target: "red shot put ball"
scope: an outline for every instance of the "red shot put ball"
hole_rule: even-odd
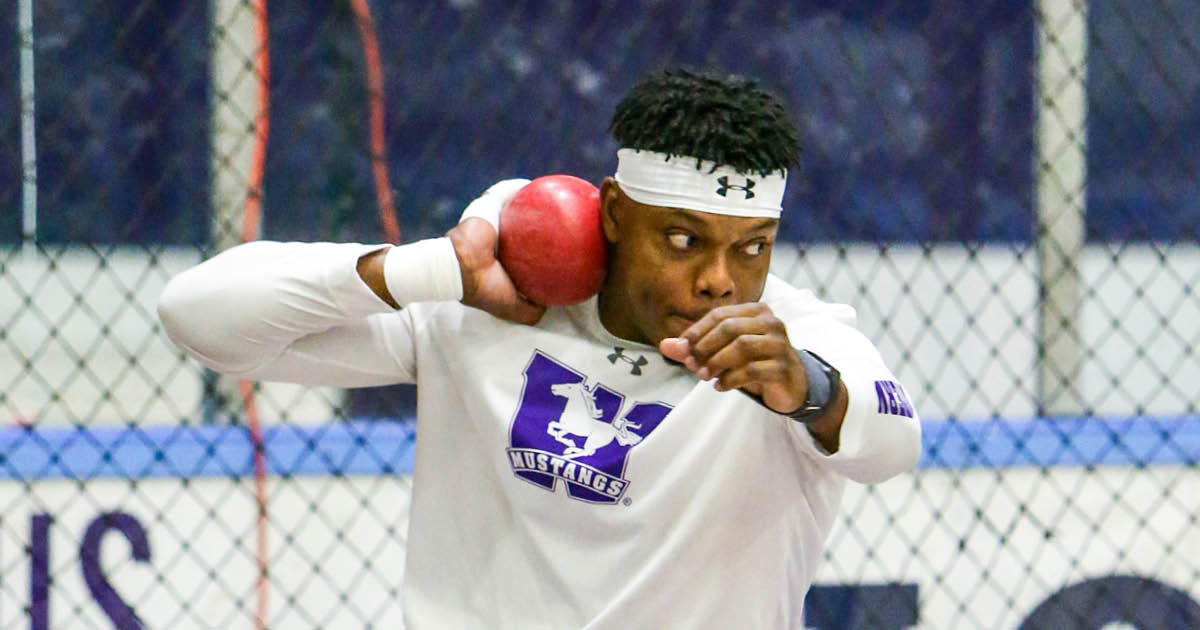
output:
[[[571,304],[583,301],[599,291],[606,271],[606,243],[601,225],[599,189],[581,178],[562,174],[537,177],[517,192],[501,211],[498,250],[499,260],[520,292],[537,303],[550,306]]]

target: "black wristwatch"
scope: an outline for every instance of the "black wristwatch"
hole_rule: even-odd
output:
[[[807,423],[825,414],[836,399],[840,386],[840,372],[818,355],[809,351],[800,349],[798,353],[805,367],[808,385],[805,401],[798,409],[785,415],[796,420]]]

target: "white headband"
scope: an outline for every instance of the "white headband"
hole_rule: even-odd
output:
[[[760,218],[780,218],[786,183],[786,170],[776,171],[765,177],[757,174],[744,174],[733,168],[684,156],[669,156],[663,153],[623,148],[617,151],[618,165],[615,178],[627,196],[642,204],[694,210],[725,215]]]

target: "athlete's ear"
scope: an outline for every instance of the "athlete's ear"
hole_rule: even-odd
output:
[[[620,203],[620,199],[623,194],[614,178],[610,176],[603,180],[600,190],[602,226],[607,242],[614,243],[618,241],[618,227],[621,222],[621,208],[625,205]]]

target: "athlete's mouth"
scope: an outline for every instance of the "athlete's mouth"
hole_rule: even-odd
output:
[[[691,321],[697,321],[703,318],[709,311],[709,309],[700,309],[702,310],[686,311],[675,311],[673,314],[681,318],[690,320]]]
[[[676,333],[680,334],[698,321],[704,316],[705,312],[683,312],[675,311],[670,314],[670,318],[682,325]]]

